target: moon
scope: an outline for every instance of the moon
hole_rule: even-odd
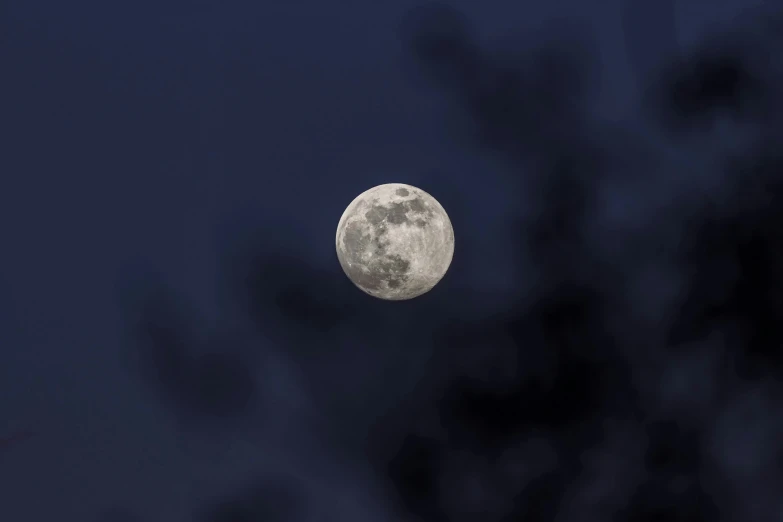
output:
[[[346,275],[359,289],[376,298],[398,301],[415,298],[431,290],[445,275],[452,261],[454,250],[454,234],[451,222],[444,208],[427,192],[407,184],[391,183],[374,187],[357,196],[345,210],[338,224],[336,235],[336,251],[339,262]]]

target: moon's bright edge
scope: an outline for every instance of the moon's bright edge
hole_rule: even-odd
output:
[[[452,261],[454,250],[454,234],[451,222],[444,208],[427,192],[407,184],[391,183],[374,187],[357,196],[345,210],[338,224],[336,236],[336,248],[338,259],[345,273],[356,286],[369,295],[386,300],[407,300],[428,292],[444,277]]]

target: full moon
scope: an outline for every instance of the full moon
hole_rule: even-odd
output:
[[[374,297],[387,300],[405,300],[414,298],[431,290],[445,275],[452,261],[454,250],[454,232],[449,218],[443,207],[427,192],[407,184],[392,183],[375,186],[356,197],[345,210],[338,224],[336,236],[336,250],[339,262],[348,278],[361,290]]]

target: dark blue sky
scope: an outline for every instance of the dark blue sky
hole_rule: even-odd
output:
[[[738,196],[737,175],[775,176],[781,163],[754,163],[779,151],[777,108],[768,94],[781,76],[779,55],[744,1],[579,2],[459,1],[445,12],[414,2],[245,2],[113,2],[30,0],[2,3],[0,22],[0,438],[28,431],[32,434],[0,449],[0,521],[105,520],[240,522],[246,520],[313,521],[482,520],[608,520],[610,513],[640,522],[661,506],[677,505],[666,520],[699,520],[688,513],[719,513],[727,520],[781,521],[781,397],[778,349],[757,339],[771,334],[780,306],[745,307],[746,259],[779,259],[745,236],[761,237],[778,214],[753,215],[779,206],[766,181]],[[387,182],[413,183],[434,195],[452,216],[457,246],[451,271],[432,293],[403,305],[372,301],[344,278],[334,253],[334,230],[345,206],[368,187]],[[715,79],[699,67],[703,54],[711,65],[741,56],[749,74]],[[649,450],[660,440],[669,452],[703,455],[703,460],[669,457],[686,471],[659,471]],[[730,89],[711,95],[708,87],[672,87],[691,73]],[[726,25],[757,36],[705,40],[712,31]],[[488,413],[508,406],[497,394],[532,404],[494,417]],[[503,483],[490,493],[471,482],[489,474]],[[232,518],[220,510],[249,510],[248,518]]]

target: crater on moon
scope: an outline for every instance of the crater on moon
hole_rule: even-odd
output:
[[[359,196],[349,205],[338,224],[336,243],[338,259],[345,273],[353,283],[368,294],[384,299],[395,300],[409,299],[425,293],[434,287],[446,273],[453,257],[454,243],[453,230],[448,216],[443,208],[432,196],[418,188],[401,184],[387,184],[372,188]]]

